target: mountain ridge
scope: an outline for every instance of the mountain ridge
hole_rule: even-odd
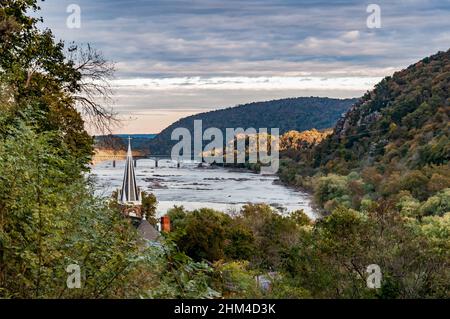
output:
[[[358,99],[354,98],[348,99],[339,99],[315,97],[300,97],[296,98],[291,98],[249,103],[223,109],[205,112],[183,118],[175,122],[169,126],[149,142],[150,153],[169,154],[176,141],[171,141],[171,134],[174,129],[179,127],[186,128],[193,134],[193,126],[194,120],[203,120],[203,130],[212,127],[216,127],[225,132],[225,128],[248,128],[252,127],[257,130],[260,128],[280,128],[280,134],[293,130],[303,131],[314,128],[319,129],[325,129],[331,127]]]
[[[316,165],[322,166],[351,169],[357,166],[381,163],[385,165],[396,163],[410,168],[414,168],[435,164],[442,164],[449,160],[449,120],[450,101],[448,94],[450,83],[450,50],[443,52],[439,52],[385,78],[375,86],[374,90],[367,93],[337,122],[332,135],[317,147],[316,158]]]

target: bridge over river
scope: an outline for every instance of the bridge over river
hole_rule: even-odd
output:
[[[133,155],[134,167],[138,166],[138,160],[148,159],[153,160],[155,164],[155,168],[159,168],[159,161],[164,160],[169,160],[177,164],[177,167],[180,168],[185,160],[180,156],[177,160],[172,159],[171,155],[155,154],[157,155]],[[93,163],[96,163],[108,161],[111,161],[114,168],[116,167],[116,161],[122,161],[126,159],[126,154],[109,154],[107,155],[94,155]]]

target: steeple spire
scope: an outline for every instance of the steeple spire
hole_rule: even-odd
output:
[[[125,168],[124,177],[122,187],[120,193],[120,197],[119,202],[122,204],[141,204],[141,194],[140,190],[137,186],[134,169],[132,152],[131,147],[131,137],[129,137],[128,140],[129,141],[126,161]]]

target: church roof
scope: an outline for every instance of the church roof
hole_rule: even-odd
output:
[[[141,204],[141,194],[140,190],[137,186],[135,175],[134,167],[134,163],[131,148],[131,139],[129,139],[127,156],[126,160],[124,176],[121,190],[120,195],[119,202],[123,204]]]
[[[146,239],[150,241],[157,241],[160,236],[160,233],[156,230],[154,226],[151,225],[148,221],[144,219],[140,224],[137,229],[138,231],[144,239]]]

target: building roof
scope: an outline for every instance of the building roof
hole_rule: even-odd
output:
[[[134,169],[134,163],[131,148],[131,138],[129,138],[128,149],[125,168],[124,176],[121,190],[120,195],[119,202],[123,204],[141,204],[141,194],[140,190],[137,186]]]
[[[151,241],[157,241],[158,239],[161,235],[155,228],[155,227],[151,225],[148,221],[144,219],[139,225],[137,229],[138,231],[144,239]]]

